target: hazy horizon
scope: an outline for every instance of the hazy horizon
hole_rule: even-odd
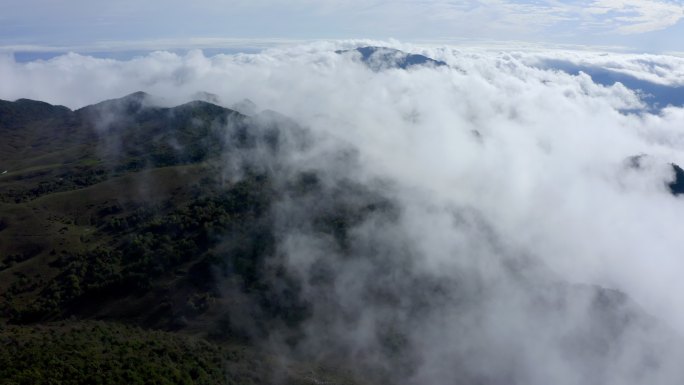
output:
[[[669,52],[684,52],[684,3],[677,0],[583,0],[560,2],[556,1],[500,0],[493,1],[471,0],[461,1],[427,0],[374,1],[308,0],[284,1],[280,0],[238,1],[204,0],[190,3],[175,0],[138,2],[128,0],[100,3],[78,0],[55,2],[40,0],[19,1],[0,4],[0,51],[42,51],[46,50],[102,52],[143,49],[196,48],[219,48],[251,40],[259,45],[264,42],[354,39],[394,39],[417,42],[440,42],[450,41],[483,42],[489,41],[607,47],[636,52],[662,53]]]

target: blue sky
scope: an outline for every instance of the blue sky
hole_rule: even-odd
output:
[[[468,42],[517,40],[536,43],[616,46],[639,52],[684,51],[684,2],[659,0],[597,0],[563,1],[471,0],[459,1],[437,0],[235,0],[231,1],[211,0],[182,1],[176,0],[155,0],[141,1],[123,0],[103,2],[87,0],[6,0],[0,3],[0,46],[5,51],[73,50],[82,52],[148,49],[229,47],[254,46],[288,40],[361,38]]]

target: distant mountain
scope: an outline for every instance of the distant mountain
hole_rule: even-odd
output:
[[[679,195],[684,194],[684,171],[681,167],[676,164],[672,163],[671,165],[673,170],[674,175],[674,179],[667,184],[672,194],[676,196]]]
[[[342,50],[334,51],[338,54],[359,56],[360,60],[372,69],[376,71],[384,69],[393,68],[407,69],[418,66],[429,66],[438,67],[448,65],[445,62],[433,59],[423,55],[407,53],[399,50],[385,47],[366,46],[350,50]]]
[[[53,118],[63,116],[70,112],[69,108],[62,106],[54,106],[44,102],[25,99],[19,99],[13,102],[5,101],[0,100],[0,126],[6,126],[20,124],[41,119]]]
[[[666,183],[666,185],[672,195],[677,196],[684,194],[684,170],[678,165],[674,163],[669,164],[673,176],[671,180]],[[629,157],[627,160],[627,166],[632,169],[637,170],[643,169],[646,164],[652,162],[652,160],[648,155],[642,154]]]
[[[154,107],[159,106],[161,99],[141,91],[138,91],[120,98],[107,100],[88,106],[82,108],[77,110],[84,114],[93,113],[105,113],[103,112],[121,114],[134,114],[139,112],[147,107]]]

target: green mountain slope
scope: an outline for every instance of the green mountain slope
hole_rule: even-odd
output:
[[[156,107],[143,92],[76,110],[32,101],[0,102],[0,133],[3,137],[0,163],[0,197],[0,322],[9,325],[0,334],[9,347],[0,357],[2,383],[104,383],[266,383],[276,364],[263,362],[265,356],[253,344],[254,333],[266,333],[270,322],[296,323],[306,312],[294,296],[275,294],[262,275],[266,256],[272,254],[273,238],[268,217],[275,191],[266,172],[229,162],[226,157],[258,145],[270,152],[278,151],[278,127],[262,117],[257,120],[206,102],[194,102],[171,108]],[[236,316],[227,311],[243,300],[243,292],[260,304],[255,310],[261,316],[247,329],[233,322]],[[223,349],[247,349],[246,372],[233,364]],[[308,383],[309,367],[284,376],[291,382]],[[237,282],[233,292],[226,292],[216,282],[216,276]],[[224,175],[237,167],[242,176],[231,183]],[[114,338],[111,349],[97,342],[104,338]],[[96,325],[75,320],[107,320]],[[73,346],[63,346],[60,341],[76,339]],[[226,238],[241,240],[227,244]]]

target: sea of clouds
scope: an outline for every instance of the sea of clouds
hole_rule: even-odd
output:
[[[314,169],[333,182],[352,181],[388,198],[399,211],[391,218],[371,216],[350,231],[357,255],[373,254],[372,262],[348,258],[328,240],[303,227],[283,225],[278,241],[291,271],[303,284],[303,295],[315,306],[306,331],[311,337],[306,346],[309,351],[363,357],[368,367],[392,370],[393,365],[410,368],[393,380],[414,383],[588,384],[681,383],[683,351],[678,336],[684,333],[684,236],[684,200],[671,194],[667,184],[675,178],[671,163],[684,165],[684,108],[619,82],[598,81],[581,69],[591,68],[673,90],[684,85],[684,57],[538,49],[516,50],[452,47],[425,47],[395,42],[349,41],[314,43],[247,54],[205,56],[200,50],[181,55],[160,51],[123,61],[68,54],[46,61],[18,63],[10,56],[0,57],[0,99],[30,98],[75,108],[141,90],[161,97],[168,106],[188,101],[199,92],[212,92],[225,107],[249,98],[261,110],[273,110],[289,117],[321,139],[307,154],[291,154],[277,161],[301,170]],[[445,61],[447,65],[373,71],[356,57],[334,52],[364,45],[387,46]],[[598,288],[619,290],[628,298],[605,300],[607,309],[617,305],[618,322],[593,319],[607,316],[596,310]],[[325,296],[309,278],[321,265],[332,272]],[[276,206],[283,218],[295,218],[302,213],[287,200]],[[380,283],[389,289],[392,306],[368,295]],[[383,349],[389,339],[405,347],[398,358]],[[611,322],[619,323],[620,335],[607,342],[595,342],[613,333]],[[652,315],[657,321],[624,321],[641,313]],[[353,160],[338,161],[340,151],[353,155]],[[638,168],[630,159],[643,154]],[[330,313],[346,314],[342,319],[330,319]]]

